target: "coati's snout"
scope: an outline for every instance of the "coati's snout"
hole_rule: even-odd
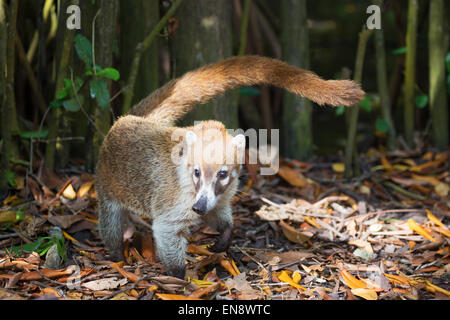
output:
[[[200,215],[202,215],[206,213],[207,211],[207,196],[204,196],[204,195],[200,197],[200,199],[196,202],[195,203],[192,208],[194,212],[195,212]]]

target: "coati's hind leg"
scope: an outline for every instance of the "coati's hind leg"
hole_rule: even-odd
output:
[[[183,279],[185,275],[185,254],[187,245],[187,241],[184,236],[182,230],[177,226],[162,218],[156,218],[153,222],[152,226],[153,234],[159,259],[160,259],[166,270],[171,275]]]
[[[215,244],[209,248],[210,251],[215,252],[220,252],[227,251],[231,244],[233,232],[233,225],[232,210],[229,205],[221,206],[217,207],[210,212],[204,216],[206,223],[212,228],[216,230],[221,233],[217,240]]]
[[[123,242],[124,238],[124,233],[129,231],[132,226],[131,222],[129,220],[128,211],[112,201],[108,200],[100,200],[99,219],[98,229],[101,237],[104,243],[109,250],[111,260],[116,261],[125,260],[124,253],[124,246]]]

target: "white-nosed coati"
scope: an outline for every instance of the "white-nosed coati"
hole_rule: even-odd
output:
[[[199,103],[204,103],[229,89],[245,85],[267,84],[277,86],[307,98],[320,105],[327,104],[334,106],[343,105],[348,106],[359,102],[365,95],[357,83],[347,80],[323,80],[312,72],[303,70],[274,59],[257,56],[245,56],[231,58],[192,71],[177,79],[171,81],[151,94],[132,109],[130,114],[118,119],[107,134],[100,151],[96,174],[96,181],[99,203],[99,230],[105,244],[109,249],[114,258],[123,258],[123,232],[130,226],[128,212],[150,217],[158,255],[169,274],[183,278],[185,273],[185,251],[187,242],[184,236],[192,225],[202,219],[222,234],[211,250],[222,251],[229,247],[233,224],[230,202],[237,188],[240,163],[225,161],[224,156],[241,155],[245,147],[245,137],[241,134],[234,137],[228,134],[223,124],[216,121],[204,121],[195,126],[183,128],[174,127],[174,122]],[[174,150],[178,150],[179,162],[173,160]],[[211,156],[216,156],[216,161],[204,161]],[[174,133],[181,138],[181,142],[173,138]],[[211,154],[204,157],[204,151],[208,149]],[[217,160],[217,153],[222,157]]]

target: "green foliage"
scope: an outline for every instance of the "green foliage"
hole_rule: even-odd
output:
[[[337,116],[338,115],[339,116],[345,113],[345,108],[344,106],[340,106],[338,107],[337,107],[335,112]]]
[[[246,87],[241,87],[239,90],[239,95],[243,97],[250,96],[255,96],[260,95],[260,90],[256,88],[252,87],[244,86]]]
[[[13,255],[21,257],[25,253],[37,252],[41,256],[45,255],[50,248],[55,244],[57,245],[57,249],[60,256],[65,262],[67,258],[67,252],[65,246],[65,241],[61,231],[55,233],[53,229],[50,233],[50,236],[43,237],[39,237],[36,241],[32,243],[19,245],[12,248],[8,251]]]
[[[407,53],[407,47],[405,46],[403,47],[401,47],[396,49],[392,51],[391,52],[392,55],[399,55]]]
[[[32,131],[24,131],[20,133],[20,137],[24,139],[45,139],[48,135],[49,131],[46,129],[42,130]]]
[[[389,125],[388,122],[383,119],[377,119],[375,125],[377,130],[383,133],[387,133],[389,129]]]
[[[17,187],[17,183],[15,181],[16,176],[14,172],[9,170],[7,172],[7,180],[9,185],[14,188]]]
[[[416,104],[418,108],[422,109],[426,107],[428,104],[428,100],[429,100],[427,95],[423,94],[416,96],[415,101]]]
[[[78,56],[87,66],[88,69],[92,68],[93,61],[92,56],[92,45],[90,41],[84,36],[81,34],[77,34],[75,37],[75,49]]]
[[[364,107],[362,108],[369,112],[372,110],[371,99],[370,97],[366,95],[366,97],[360,102],[362,107]]]
[[[120,72],[112,67],[108,67],[103,69],[97,65],[93,66],[92,47],[91,42],[84,36],[78,33],[75,37],[75,50],[79,58],[85,63],[86,69],[83,78],[77,77],[72,80],[68,78],[64,78],[64,87],[56,93],[55,98],[50,104],[50,107],[54,108],[58,108],[63,106],[66,111],[73,112],[77,112],[81,109],[82,97],[77,94],[83,86],[89,83],[90,94],[91,98],[96,100],[99,107],[104,109],[109,106],[110,95],[107,86],[107,81],[104,79],[110,79],[117,82],[120,78]]]
[[[95,98],[97,100],[98,104],[101,108],[107,108],[109,104],[110,97],[109,93],[107,89],[107,83],[105,80],[101,79],[93,79],[89,82],[90,88],[90,92],[91,98]]]

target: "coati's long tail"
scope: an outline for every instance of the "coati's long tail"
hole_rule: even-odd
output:
[[[151,94],[132,109],[130,114],[145,117],[168,125],[172,124],[199,103],[205,103],[212,98],[236,87],[247,85],[268,84],[283,88],[289,91],[307,98],[320,105],[326,104],[334,106],[344,105],[349,106],[359,102],[365,94],[357,83],[349,80],[324,80],[312,72],[300,69],[278,60],[259,56],[231,57],[216,64],[208,65],[187,73],[181,77],[173,80]]]

